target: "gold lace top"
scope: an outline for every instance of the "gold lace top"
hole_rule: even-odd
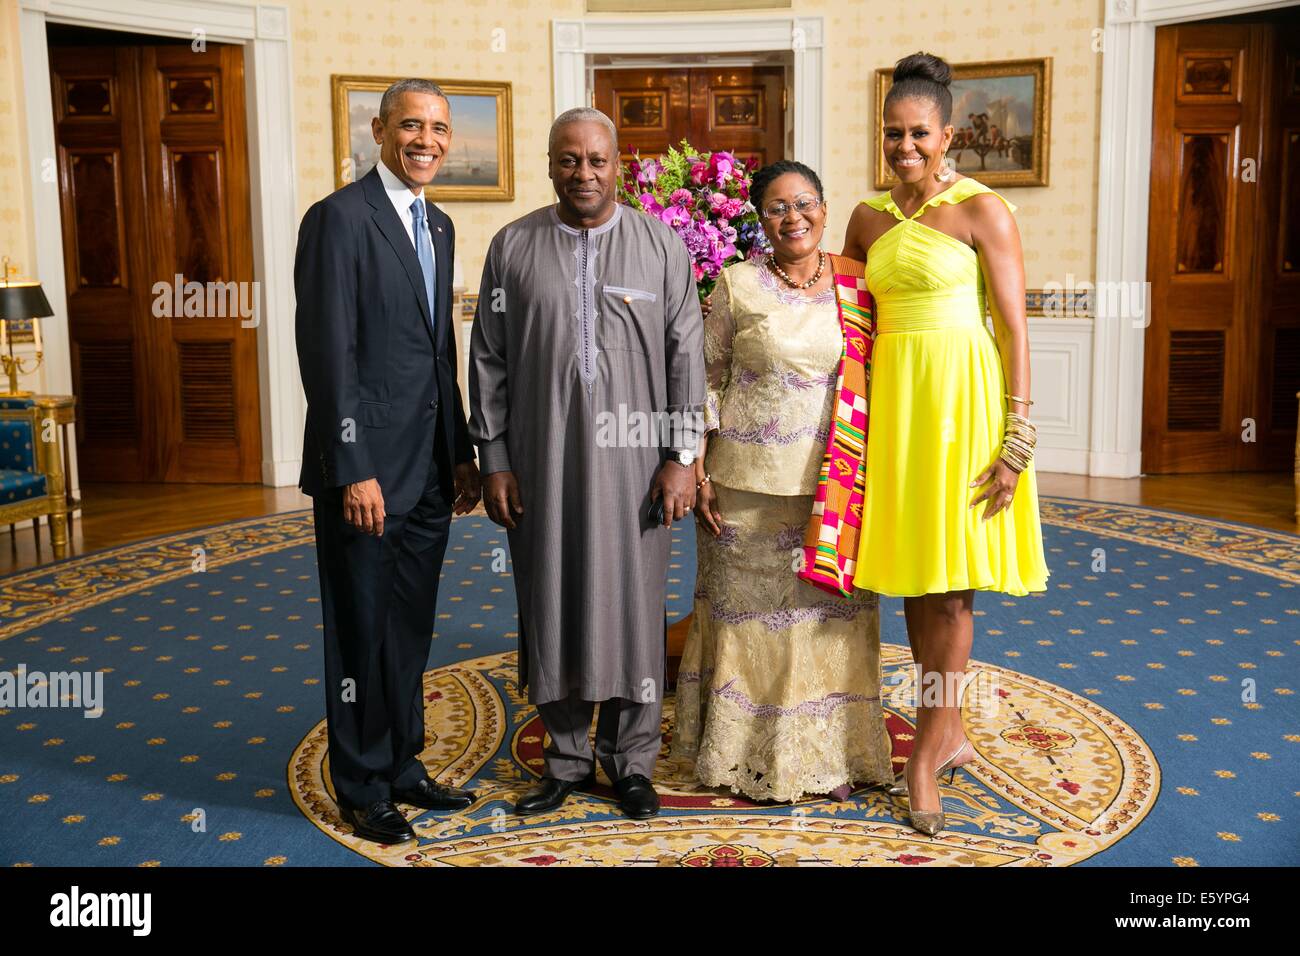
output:
[[[842,351],[842,336],[833,288],[811,297],[801,294],[781,284],[760,261],[747,261],[725,268],[713,293],[711,311],[704,323],[704,346],[708,387],[704,427],[710,431],[705,466],[712,479],[732,488],[775,495],[814,495],[827,440],[837,373]]]

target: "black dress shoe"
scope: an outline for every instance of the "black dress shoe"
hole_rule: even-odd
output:
[[[464,809],[472,805],[477,797],[473,792],[459,788],[443,785],[426,778],[410,789],[394,789],[392,793],[393,801],[411,805],[434,811],[451,811]]]
[[[364,810],[340,805],[340,813],[342,820],[353,828],[355,835],[364,839],[384,844],[397,844],[416,840],[416,836],[406,819],[397,809],[391,800],[379,800]]]
[[[562,805],[570,793],[577,789],[591,786],[594,782],[594,775],[581,780],[561,780],[549,777],[543,777],[540,783],[517,801],[515,810],[518,815],[530,815],[546,812],[557,808]]]
[[[620,806],[628,817],[635,819],[644,819],[658,815],[660,808],[660,800],[649,779],[639,774],[632,774],[615,782],[614,787],[620,798]]]

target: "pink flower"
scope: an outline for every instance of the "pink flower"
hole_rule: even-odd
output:
[[[659,205],[653,194],[649,192],[643,192],[638,198],[643,209],[648,213],[657,216],[663,211],[663,207]]]
[[[670,205],[662,210],[659,214],[659,218],[666,224],[675,228],[683,226],[690,222],[691,218],[690,214],[686,209],[679,205]]]
[[[711,155],[709,166],[712,177],[719,187],[725,185],[736,165],[734,157],[727,151],[716,151]]]
[[[689,207],[692,203],[694,196],[690,191],[684,188],[679,188],[673,191],[669,198],[669,202],[674,205],[680,205],[684,207]]]
[[[702,185],[708,176],[709,170],[709,166],[703,162],[696,162],[691,165],[690,177],[691,181],[697,185]]]

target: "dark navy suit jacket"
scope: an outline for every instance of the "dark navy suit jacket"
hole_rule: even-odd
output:
[[[430,312],[419,262],[410,236],[386,194],[378,172],[374,170],[311,206],[300,226],[295,264],[296,334],[300,371],[308,403],[300,483],[303,492],[315,497],[354,482],[377,477],[388,513],[401,514],[413,508],[425,489],[435,449],[443,462],[460,463],[474,459],[456,376],[455,342],[451,329],[451,282],[455,236],[451,218],[426,200],[427,219],[434,242],[437,296]],[[445,489],[451,488],[451,475],[440,475]]]

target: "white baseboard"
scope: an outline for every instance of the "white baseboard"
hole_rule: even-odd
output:
[[[262,481],[264,485],[276,487],[296,486],[299,480],[301,468],[301,459],[275,461],[269,460],[262,460]]]
[[[1041,443],[1035,451],[1034,466],[1036,473],[1049,472],[1069,474],[1087,475],[1090,454],[1087,450],[1054,448],[1044,447]]]
[[[1090,452],[1088,475],[1098,477],[1132,478],[1141,476],[1141,452],[1126,453],[1122,452]]]

